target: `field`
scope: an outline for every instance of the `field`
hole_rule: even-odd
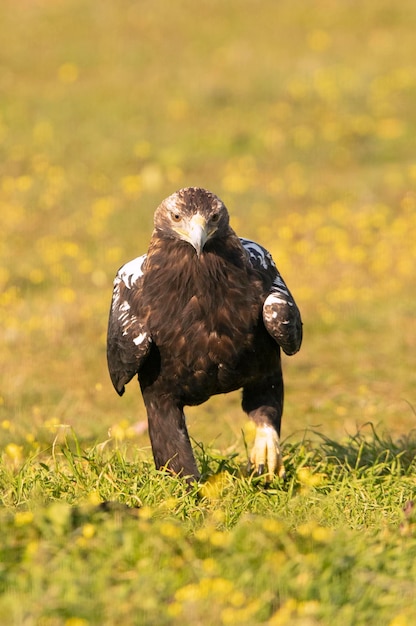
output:
[[[192,0],[117,0],[3,0],[0,6],[0,336],[0,527],[0,622],[8,626],[271,625],[411,626],[416,621],[416,396],[416,38],[416,5],[410,0],[349,1]],[[300,354],[284,360],[286,395],[282,433],[287,479],[268,484],[247,474],[247,451],[254,435],[241,410],[239,393],[217,398],[186,413],[203,481],[189,492],[181,481],[154,471],[140,392],[133,382],[121,400],[111,387],[105,360],[106,325],[114,274],[120,265],[147,250],[155,207],[170,193],[189,184],[206,187],[224,199],[237,234],[260,241],[271,253],[302,310],[305,340]]]

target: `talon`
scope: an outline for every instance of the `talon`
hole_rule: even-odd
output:
[[[255,442],[250,457],[250,465],[254,467],[258,476],[265,474],[265,468],[267,468],[267,480],[271,481],[276,474],[280,478],[285,478],[285,472],[281,454],[279,437],[274,427],[268,424],[256,425],[256,433]]]

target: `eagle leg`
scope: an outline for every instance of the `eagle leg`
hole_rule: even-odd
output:
[[[250,457],[250,466],[254,468],[260,476],[267,470],[267,480],[272,480],[275,475],[282,479],[285,475],[280,444],[280,429],[283,406],[283,380],[280,368],[274,374],[243,389],[242,408],[256,425],[256,433],[254,445]]]
[[[165,469],[183,477],[189,482],[199,479],[200,475],[195,460],[186,425],[185,418],[182,407],[177,406],[173,400],[155,401],[153,397],[151,402],[144,393],[148,418],[149,432],[156,469]]]
[[[267,479],[271,481],[276,474],[280,478],[284,478],[285,472],[280,445],[279,437],[274,427],[269,424],[260,424],[256,426],[256,433],[254,445],[251,452],[250,459],[250,466],[255,468],[259,476],[263,474],[267,467]]]

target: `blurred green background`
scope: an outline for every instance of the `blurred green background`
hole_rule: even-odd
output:
[[[269,0],[138,1],[128,0],[3,0],[0,6],[0,113],[1,335],[0,442],[16,455],[44,440],[51,442],[60,424],[72,426],[82,441],[101,441],[110,436],[141,446],[150,455],[146,434],[138,434],[145,414],[138,387],[132,383],[121,401],[113,390],[106,370],[105,339],[113,276],[120,265],[147,250],[154,210],[163,198],[182,186],[204,186],[219,195],[230,210],[232,225],[239,235],[255,239],[269,249],[302,310],[305,332],[303,349],[295,358],[284,360],[287,393],[282,437],[301,438],[306,428],[340,439],[370,421],[397,436],[412,429],[416,422],[415,374],[416,368],[416,152],[416,5],[413,1]],[[236,392],[187,411],[191,435],[222,450],[244,451],[241,429],[246,424]]]

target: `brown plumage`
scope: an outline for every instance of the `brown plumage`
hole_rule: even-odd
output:
[[[250,460],[261,474],[267,465],[270,474],[283,472],[279,443],[281,417],[283,408],[283,383],[279,348],[292,355],[299,350],[302,338],[302,325],[299,311],[268,252],[256,243],[238,237],[230,227],[227,209],[214,194],[199,188],[185,188],[165,199],[155,212],[153,232],[148,252],[123,266],[116,275],[108,331],[108,363],[111,379],[119,395],[123,395],[125,386],[137,373],[148,416],[149,431],[156,468],[164,467],[191,478],[199,476],[188,435],[183,410],[185,405],[198,405],[213,395],[243,388],[242,407],[256,424],[256,440]]]

